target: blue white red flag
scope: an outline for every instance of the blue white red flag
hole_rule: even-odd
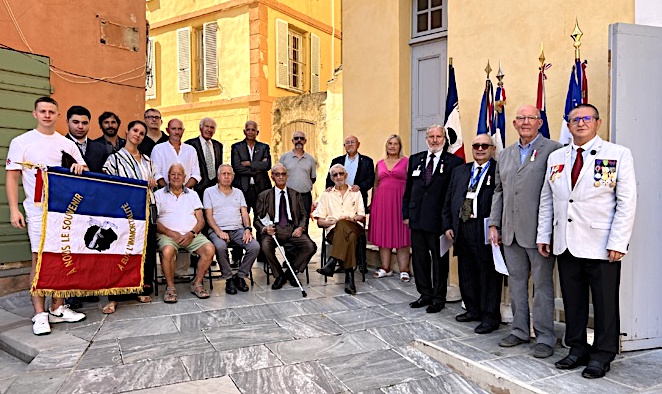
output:
[[[147,182],[87,172],[82,176],[75,176],[66,169],[59,167],[50,167],[44,175],[45,198],[41,240],[35,277],[32,286],[32,295],[53,295],[58,297],[134,293],[142,291],[144,273],[143,266],[148,218]]]
[[[459,107],[459,99],[458,95],[454,68],[451,63],[449,66],[448,77],[448,90],[446,104],[444,128],[446,129],[446,138],[449,144],[448,152],[460,157],[465,163],[466,161],[462,136],[462,131]]]
[[[486,81],[485,88],[481,101],[479,117],[477,130],[477,134],[488,134],[491,138],[496,148],[497,155],[503,148],[503,138],[500,132],[496,134],[496,128],[494,122],[495,118],[494,111],[494,99],[493,86],[489,77]]]
[[[503,148],[505,144],[506,132],[506,118],[505,114],[506,96],[506,92],[501,81],[498,84],[495,94],[494,109],[494,118],[493,123],[494,131],[492,138],[496,147],[496,153],[497,155]]]
[[[562,124],[559,141],[561,144],[566,145],[572,142],[572,137],[567,126],[570,111],[578,105],[582,103],[588,103],[588,87],[586,73],[587,60],[583,62],[579,59],[575,59],[575,60],[570,77],[568,91],[565,104],[564,117],[564,121]]]
[[[550,138],[549,126],[546,114],[546,102],[545,85],[545,81],[547,78],[544,72],[550,68],[551,68],[551,64],[544,63],[539,69],[538,81],[537,90],[537,99],[536,106],[540,113],[541,118],[543,123],[539,130],[542,135],[547,138]]]

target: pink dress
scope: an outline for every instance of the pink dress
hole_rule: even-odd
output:
[[[370,213],[369,240],[378,247],[391,248],[399,248],[411,245],[410,232],[407,226],[403,225],[402,212],[402,201],[406,183],[408,163],[408,157],[403,157],[389,172],[383,159],[377,165],[378,186],[374,189]]]

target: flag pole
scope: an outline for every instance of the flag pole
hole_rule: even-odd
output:
[[[583,35],[583,33],[579,27],[577,17],[574,29],[571,35],[570,36],[573,40],[574,41],[573,45],[575,49],[575,61],[580,61],[581,57],[580,58],[580,53],[581,39]]]

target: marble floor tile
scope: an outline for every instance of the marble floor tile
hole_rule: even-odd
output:
[[[305,311],[298,305],[291,303],[275,303],[273,304],[267,304],[251,306],[236,309],[235,311],[242,321],[247,323],[254,322],[263,321],[305,314]]]
[[[272,367],[282,365],[279,359],[264,345],[257,345],[222,351],[217,351],[185,356],[180,357],[186,369],[192,380],[196,380],[212,378],[252,370]]]
[[[455,339],[446,339],[448,340],[432,341],[432,343],[445,349],[456,354],[460,355],[473,361],[478,362],[495,359],[498,357],[495,355],[487,352]]]
[[[235,394],[240,394],[240,392],[237,388],[232,380],[229,376],[224,376],[224,377],[202,380],[178,383],[170,385],[166,387],[158,387],[133,391],[130,394],[162,394],[166,389],[168,394],[190,394],[194,393]]]
[[[480,349],[486,352],[491,353],[498,357],[507,357],[521,355],[532,355],[535,344],[535,341],[508,348],[498,346],[499,341],[503,338],[509,335],[509,331],[498,330],[492,333],[483,335],[472,334],[474,335],[463,338],[458,338],[458,340],[476,348]]]
[[[611,370],[607,375],[608,378],[617,382],[640,389],[645,389],[662,384],[662,374],[660,374],[660,367],[662,364],[662,350],[645,353],[636,357],[629,357],[620,361],[611,363]]]
[[[219,327],[209,331],[205,331],[204,333],[208,340],[216,350],[225,350],[263,344],[271,342],[285,341],[293,339],[292,334],[272,321],[259,322]]]
[[[89,344],[81,344],[83,345],[69,346],[50,349],[39,352],[35,358],[29,363],[27,370],[31,371],[53,369],[70,368],[77,364],[77,363],[87,348]]]
[[[168,358],[103,368],[74,371],[62,386],[58,394],[89,393],[119,393],[177,383],[191,380],[179,358]]]
[[[324,298],[321,298],[309,300],[294,301],[297,306],[301,307],[305,314],[327,313],[347,310],[351,308],[345,303],[340,300],[343,299],[347,299],[352,300],[352,297],[328,297]],[[357,301],[351,301],[356,305],[364,306],[364,305]]]
[[[336,393],[346,391],[348,388],[335,376],[333,374],[330,369],[316,361],[312,361],[310,362],[305,362],[296,364],[303,374],[322,388],[326,393]]]
[[[446,339],[454,337],[454,335],[427,322],[426,321],[400,324],[395,324],[375,327],[367,330],[393,347],[398,347],[406,345],[416,339],[431,341]]]
[[[119,345],[117,340],[104,340],[106,341],[93,342],[83,355],[76,367],[77,370],[100,368],[114,366],[122,364],[122,357],[120,351]]]
[[[265,301],[252,292],[243,293],[239,292],[235,295],[228,295],[224,294],[217,297],[212,297],[208,299],[195,301],[201,311],[216,310],[230,308],[234,308],[257,305],[265,304]]]
[[[3,309],[0,309],[0,331],[8,330],[22,326],[26,326],[31,324],[30,320],[22,316],[7,311]]]
[[[204,312],[180,315],[176,315],[172,317],[175,324],[181,332],[185,332],[207,330],[218,327],[232,325],[241,323],[241,320],[233,310],[229,309],[222,310],[206,311]]]
[[[503,357],[493,360],[489,360],[482,363],[482,364],[498,371],[505,375],[523,382],[529,383],[540,379],[564,373],[565,371],[557,369],[554,366],[527,355],[518,355],[510,357]]]
[[[451,369],[445,365],[432,358],[426,354],[410,346],[402,346],[394,349],[396,352],[412,363],[425,371],[432,376],[437,376],[454,372]]]
[[[354,332],[333,336],[328,336],[313,338],[308,338],[291,341],[272,343],[266,345],[286,364],[315,360],[321,360],[327,358],[355,354],[380,349],[384,349],[388,347],[385,343],[369,333],[364,331],[360,332]]]
[[[89,325],[72,329],[65,331],[69,334],[77,337],[82,339],[86,341],[91,341],[96,335],[99,331],[102,326],[102,323],[97,323]]]
[[[0,393],[6,393],[10,386],[18,377],[18,374],[17,376],[13,376],[9,378],[0,378]]]
[[[168,304],[160,302],[138,305],[145,317],[152,317],[173,315],[177,315],[200,312],[201,310],[198,305],[196,300],[183,300],[178,297],[179,301],[174,304]],[[205,301],[204,299],[199,301]]]
[[[444,376],[431,377],[409,381],[409,382],[397,384],[392,386],[382,388],[382,391],[387,394],[431,393],[448,394],[488,394],[488,392],[482,389],[474,383],[468,381],[457,375],[442,375]]]
[[[368,285],[376,290],[384,290],[399,289],[403,289],[407,287],[412,287],[412,283],[406,283],[402,282],[399,278],[399,274],[394,272],[393,276],[381,278],[377,279],[372,277],[374,272],[369,272],[371,273],[366,274],[366,282]]]
[[[357,290],[357,294],[353,296],[353,297],[361,302],[367,306],[375,306],[384,304],[384,300],[376,295],[376,291],[374,290],[371,292],[361,292]]]
[[[276,320],[277,324],[287,330],[293,336],[298,339],[303,338],[319,337],[320,336],[341,334],[347,331],[332,320],[328,318],[325,314],[311,314],[291,317]]]
[[[132,363],[137,361],[162,358],[168,358],[214,351],[214,349],[202,332],[189,332],[181,333],[177,333],[119,339],[119,343],[123,361],[125,364]]]
[[[55,370],[38,371],[28,372],[16,377],[7,390],[2,392],[5,394],[50,394],[58,392],[58,391],[68,377],[68,370]]]
[[[15,376],[23,372],[28,368],[28,364],[0,350],[0,379],[7,379]]]
[[[152,318],[138,319],[119,321],[104,323],[96,336],[93,340],[98,340],[126,338],[159,334],[174,333],[178,332],[177,328],[170,316],[163,316]]]
[[[405,320],[400,317],[394,316],[387,316],[379,312],[369,308],[363,308],[355,310],[336,312],[327,314],[328,317],[349,331],[365,330],[372,327],[383,327],[405,322]]]
[[[325,366],[345,385],[354,392],[372,388],[376,388],[428,377],[431,376],[392,350],[376,350],[364,353],[352,354],[318,361],[321,365]]]
[[[412,302],[411,296],[400,289],[388,289],[386,290],[381,290],[371,293],[383,301],[379,305],[384,305],[394,303]]]
[[[582,367],[572,371],[564,371],[563,374],[546,378],[531,382],[529,382],[530,385],[547,393],[571,393],[594,394],[618,394],[635,393],[632,388],[620,384],[610,379],[610,373],[607,374],[605,378],[589,380],[581,376]]]
[[[410,301],[398,303],[394,303],[381,306],[388,310],[392,313],[402,317],[409,321],[415,321],[426,320],[430,318],[430,314],[426,313],[425,308],[411,308],[408,304],[416,299],[413,299]]]
[[[281,289],[264,291],[254,293],[268,304],[289,301],[310,300],[323,297],[323,295],[315,290],[315,288],[306,286],[304,284],[304,290],[307,294],[307,297],[303,298],[301,291],[298,287],[292,287],[288,283]]]
[[[140,309],[140,305],[144,305],[146,306],[151,304],[138,304],[126,305],[123,302],[119,302],[114,313],[106,316],[105,322],[117,321],[121,320],[140,319],[145,317],[141,308]]]
[[[230,376],[242,393],[248,393],[275,394],[290,393],[322,394],[328,392],[308,376],[302,373],[301,369],[296,365],[285,365],[276,367],[254,370],[241,373],[231,374]]]
[[[341,281],[341,283],[337,283],[330,281],[325,284],[313,287],[316,291],[322,294],[326,297],[346,296],[350,297],[344,290],[344,281]]]

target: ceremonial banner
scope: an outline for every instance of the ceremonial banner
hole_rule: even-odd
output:
[[[147,234],[148,213],[147,182],[138,180],[86,172],[81,176],[72,175],[67,168],[51,167],[44,174],[44,195],[42,233],[35,276],[31,291],[32,295],[53,295],[59,297],[136,293],[142,291],[144,273],[143,266]]]
[[[448,74],[448,88],[445,113],[445,122],[444,127],[446,131],[446,138],[449,145],[448,152],[461,158],[466,163],[463,141],[462,138],[462,130],[459,109],[459,100],[456,83],[456,79],[453,65],[450,63]]]
[[[571,71],[568,90],[565,105],[562,125],[559,140],[561,144],[566,145],[572,142],[572,137],[567,126],[570,111],[580,104],[584,103],[588,103],[588,88],[586,72],[587,61],[582,62],[581,60],[576,59]]]
[[[537,97],[536,106],[540,113],[541,118],[543,123],[539,130],[542,135],[547,138],[550,138],[548,121],[546,114],[546,105],[545,82],[546,78],[545,71],[549,69],[552,65],[551,64],[543,63],[539,69],[537,91]]]

